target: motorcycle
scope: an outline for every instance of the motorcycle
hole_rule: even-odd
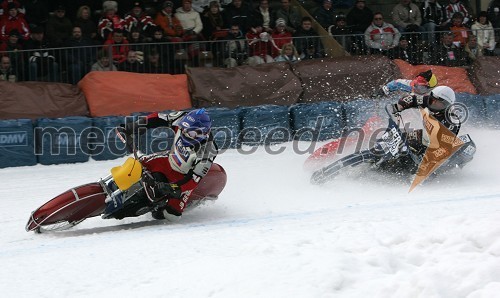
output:
[[[144,181],[152,178],[151,171],[142,163],[144,156],[139,157],[137,152],[134,148],[132,157],[127,158],[125,162],[120,166],[115,167],[110,170],[110,174],[96,182],[81,185],[70,189],[55,197],[32,212],[26,225],[26,231],[34,231],[38,233],[53,231],[59,231],[69,229],[89,218],[102,215],[103,219],[131,217],[135,217],[158,210],[166,205],[167,200],[156,200],[150,195]],[[192,192],[184,211],[190,210],[206,201],[215,201],[224,188],[227,180],[225,169],[217,163],[213,163],[210,169]],[[124,205],[110,214],[104,214],[107,203],[116,203],[119,196]],[[151,199],[148,204],[144,204],[144,195]]]
[[[441,130],[444,130],[453,135],[453,139],[447,147],[454,148],[451,150],[440,147],[436,149],[427,148],[431,156],[438,156],[444,152],[448,153],[446,160],[441,159],[439,163],[427,161],[427,153],[425,156],[409,144],[407,138],[408,132],[402,132],[399,123],[405,124],[400,115],[393,115],[386,106],[386,111],[389,116],[389,123],[381,137],[377,139],[368,149],[363,150],[357,149],[354,153],[338,158],[331,158],[336,152],[331,153],[330,159],[334,161],[318,169],[313,172],[310,181],[312,184],[319,185],[323,184],[333,179],[342,172],[347,170],[364,164],[377,171],[395,174],[396,173],[409,176],[426,176],[418,182],[420,183],[430,177],[434,178],[438,175],[442,174],[456,167],[462,168],[473,159],[476,147],[470,136],[466,134],[457,137],[443,125]],[[430,130],[430,126],[424,125],[429,135],[436,139],[446,139],[441,136],[436,136],[438,129]],[[336,140],[324,146],[329,148],[320,148],[316,151],[319,153],[330,149],[334,143],[336,148],[340,140]],[[319,155],[315,152],[312,157],[317,159]],[[432,167],[427,167],[428,162]],[[352,143],[355,141],[346,139]],[[345,138],[340,141],[345,142]],[[422,163],[425,159],[426,163]],[[422,173],[425,169],[426,173]]]

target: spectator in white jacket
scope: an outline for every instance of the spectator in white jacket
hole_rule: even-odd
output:
[[[182,6],[176,10],[175,17],[178,18],[185,32],[188,36],[190,33],[195,35],[199,35],[203,28],[203,25],[201,19],[200,14],[193,9],[191,0],[182,0]]]
[[[483,54],[489,56],[493,56],[496,44],[495,37],[495,33],[493,27],[491,23],[488,19],[488,15],[486,11],[481,11],[476,22],[471,26],[472,32],[477,38],[477,42],[479,46],[483,48]]]
[[[384,22],[384,19],[382,13],[378,12],[374,14],[374,15],[372,24],[366,29],[364,36],[366,45],[370,48],[370,52],[373,54],[379,53],[387,55],[388,50],[392,49],[398,45],[401,34],[394,26],[388,23]]]

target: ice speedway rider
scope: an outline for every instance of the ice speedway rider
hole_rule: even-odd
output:
[[[152,177],[144,179],[144,191],[140,193],[142,201],[140,204],[133,204],[138,207],[133,210],[119,210],[125,202],[108,202],[103,217],[113,214],[113,217],[120,218],[136,213],[139,209],[161,200],[167,200],[165,206],[152,212],[153,218],[158,219],[178,220],[182,214],[192,192],[199,182],[208,172],[217,154],[218,150],[211,133],[212,122],[207,112],[203,109],[198,109],[187,112],[183,111],[168,113],[154,113],[117,129],[122,131],[129,145],[140,134],[151,128],[162,127],[171,127],[175,133],[173,145],[170,151],[145,156],[141,158],[142,164],[150,170]]]
[[[432,72],[432,70],[427,70],[429,71],[422,72],[418,75],[412,80],[406,79],[397,79],[390,82],[383,86],[375,92],[374,97],[387,96],[391,93],[397,91],[401,91],[409,93],[414,94],[421,97],[430,93],[434,87],[438,84],[436,76]]]
[[[453,105],[455,102],[455,93],[449,86],[437,86],[427,95],[420,97],[414,94],[403,97],[395,104],[388,104],[385,109],[394,116],[394,119],[399,119],[399,114],[406,109],[417,108],[427,108],[432,116],[457,136],[461,126],[461,121],[458,116],[453,112]],[[426,133],[421,129],[417,129],[406,133],[406,139],[409,146],[413,153],[411,156],[417,165],[420,163],[430,142]],[[457,165],[462,166],[471,159],[475,149],[474,143],[470,142],[467,146],[474,147],[467,149],[472,153],[469,160],[457,160]],[[466,150],[466,145],[459,150]]]

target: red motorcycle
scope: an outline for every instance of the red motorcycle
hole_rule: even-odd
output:
[[[134,157],[130,157],[120,166],[111,169],[111,174],[93,183],[86,184],[75,187],[57,196],[33,211],[26,225],[26,231],[44,232],[66,230],[80,223],[88,218],[103,215],[107,202],[114,202],[114,198],[121,196],[123,203],[123,208],[128,207],[134,208],[134,204],[139,204],[139,194],[146,192],[143,181],[151,172],[141,163],[141,159],[134,150]],[[192,209],[207,200],[216,200],[224,188],[227,180],[225,170],[218,164],[214,163],[208,172],[193,191],[184,210]],[[133,214],[124,217],[136,217],[156,210],[166,205],[166,200],[152,202],[140,208]],[[112,214],[106,215],[106,219],[111,218],[122,219],[123,215],[116,215]],[[123,209],[121,207],[116,213]]]

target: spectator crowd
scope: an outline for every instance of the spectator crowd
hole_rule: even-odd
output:
[[[303,60],[327,57],[322,39],[326,35],[313,29],[315,22],[340,43],[347,52],[356,55],[385,55],[392,59],[402,59],[414,64],[434,64],[450,66],[466,66],[482,55],[496,55],[500,24],[500,0],[492,0],[488,8],[474,16],[470,8],[459,0],[450,0],[446,3],[431,0],[415,3],[410,0],[401,0],[393,7],[390,18],[370,9],[365,0],[356,0],[344,15],[335,8],[342,2],[327,0],[304,0],[314,2],[314,9],[309,11],[312,17],[302,15],[299,9],[287,0],[272,3],[268,0],[167,0],[133,1],[71,0],[64,1],[34,0],[0,0],[0,81],[62,81],[74,84],[90,71],[124,71],[142,73],[183,73],[186,65],[232,67],[245,64],[252,65],[282,61],[293,63]]]

